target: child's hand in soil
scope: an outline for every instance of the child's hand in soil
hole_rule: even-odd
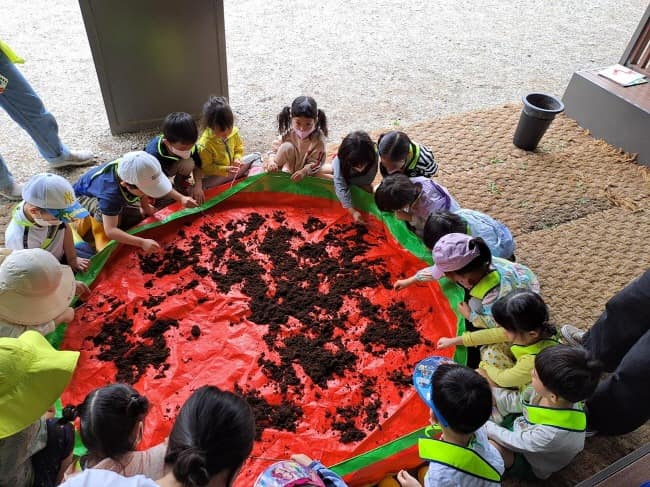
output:
[[[198,204],[196,200],[188,196],[183,196],[180,200],[181,204],[186,208],[194,208],[198,206]]]
[[[458,310],[461,315],[466,319],[470,319],[471,310],[467,302],[460,302],[458,306]]]
[[[90,294],[90,288],[84,283],[80,281],[75,281],[75,296],[80,297]]]
[[[453,346],[461,345],[463,340],[459,337],[441,337],[438,341],[436,347],[438,349],[444,349]]]
[[[360,212],[353,208],[349,208],[348,210],[353,219],[355,223],[360,224],[365,224],[365,221],[364,221]]]
[[[311,458],[304,454],[295,454],[291,456],[291,460],[303,466],[308,467],[313,461]]]
[[[393,289],[397,291],[404,289],[412,284],[416,281],[412,278],[407,278],[409,279],[404,279],[396,281],[393,286]]]
[[[140,248],[146,252],[148,253],[160,250],[160,246],[155,240],[149,239],[142,239],[142,241],[140,244]]]
[[[397,480],[402,487],[421,487],[421,485],[417,479],[404,470],[401,470],[397,475]]]

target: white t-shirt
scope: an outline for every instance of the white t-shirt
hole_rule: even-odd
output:
[[[160,487],[157,483],[150,479],[142,475],[138,475],[131,477],[124,477],[112,471],[97,469],[88,469],[60,485],[71,487],[102,487],[106,486],[115,487]]]
[[[11,221],[7,226],[5,232],[5,246],[10,249],[15,250],[20,250],[28,248],[42,248],[53,254],[60,261],[64,254],[64,242],[65,228],[49,227],[41,227],[29,221],[25,215],[23,207],[26,202],[22,201],[13,212]],[[43,247],[43,243],[49,238],[53,239],[47,246]],[[27,231],[27,239],[24,238]]]
[[[468,487],[495,487],[501,484],[478,478],[449,466],[434,462],[429,462],[429,468],[424,480],[424,487],[455,487],[459,486]],[[488,440],[485,425],[475,432],[475,438],[470,447],[473,450],[502,475],[505,469],[504,462],[499,452]]]

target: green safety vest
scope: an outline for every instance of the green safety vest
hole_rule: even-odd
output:
[[[510,348],[511,351],[516,360],[519,360],[521,356],[530,355],[537,355],[543,350],[552,346],[558,345],[558,341],[553,339],[543,339],[533,344],[525,346],[513,344]]]
[[[21,64],[25,62],[24,59],[19,56],[12,50],[10,46],[1,40],[0,41],[0,51],[2,51],[12,63],[17,64]]]
[[[100,175],[105,173],[111,169],[117,177],[117,168],[119,163],[121,159],[118,159],[108,164],[102,169],[97,172],[90,177],[91,181]],[[130,204],[134,204],[141,199],[140,197],[126,192],[120,183],[119,188],[121,193],[125,201]]]
[[[481,300],[487,295],[489,291],[500,285],[501,277],[497,270],[492,270],[481,279],[469,292],[470,296]]]
[[[489,481],[497,483],[501,481],[501,474],[491,465],[472,449],[439,440],[424,438],[419,438],[418,443],[419,455],[422,459],[442,464],[476,477]]]
[[[549,426],[570,431],[582,432],[586,430],[586,415],[584,411],[579,409],[562,409],[550,408],[542,406],[536,406],[524,401],[522,403],[523,406],[524,418],[528,423]]]
[[[14,221],[20,226],[24,228],[23,237],[23,246],[25,249],[29,248],[28,245],[29,229],[36,226],[36,224],[28,221],[23,221],[18,214],[20,203],[15,206],[13,211]],[[60,230],[65,228],[65,223],[60,223],[62,224],[48,226],[47,236],[41,244],[40,248],[45,250],[52,244]]]
[[[419,159],[420,153],[420,149],[419,145],[412,143],[411,144],[409,151],[412,155],[411,159],[407,162],[407,166],[406,164],[407,169],[411,170],[415,168]]]

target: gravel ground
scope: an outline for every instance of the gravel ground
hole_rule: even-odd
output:
[[[331,141],[337,142],[350,130],[405,126],[418,121],[519,100],[523,93],[539,90],[561,95],[575,70],[617,63],[647,4],[645,0],[599,0],[587,2],[575,0],[490,0],[483,2],[440,0],[433,2],[352,1],[332,0],[318,4],[301,0],[290,2],[253,0],[225,1],[228,70],[231,102],[249,150],[264,150],[274,135],[275,114],[298,94],[312,94],[330,119]],[[0,36],[29,61],[21,69],[59,121],[62,138],[69,146],[94,150],[100,161],[111,159],[126,151],[140,148],[152,132],[111,136],[78,4],[73,0],[2,0],[3,21]],[[0,150],[19,181],[47,168],[27,135],[0,110]],[[79,170],[64,173],[75,179]]]

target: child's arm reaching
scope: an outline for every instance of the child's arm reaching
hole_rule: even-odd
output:
[[[406,279],[396,281],[393,287],[396,290],[401,290],[417,282],[429,282],[435,280],[431,273],[430,266],[419,271],[414,275]]]
[[[465,332],[462,336],[456,337],[443,337],[439,339],[437,346],[438,349],[449,348],[447,347],[462,345],[467,347],[470,346],[478,346],[487,344],[502,343],[508,341],[504,328],[498,327],[497,328],[474,331],[475,332]]]
[[[500,369],[492,365],[482,361],[479,365],[480,372],[483,371],[482,375],[484,375],[495,384],[500,387],[509,388],[521,387],[531,382],[531,370],[533,369],[535,356],[531,354],[525,355],[519,358],[514,366],[508,369]]]
[[[66,260],[74,272],[83,272],[87,270],[89,265],[89,259],[81,258],[77,256],[76,250],[74,244],[74,239],[72,230],[69,224],[65,224],[64,243],[64,252]]]

